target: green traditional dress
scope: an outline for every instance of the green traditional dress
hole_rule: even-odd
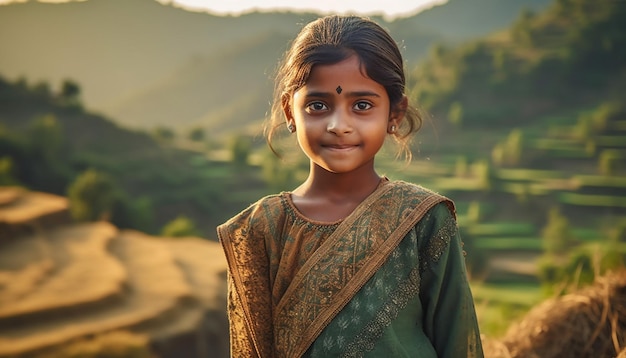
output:
[[[444,197],[418,186],[404,182],[383,180],[380,186],[345,219],[335,223],[316,222],[303,216],[292,203],[290,194],[285,192],[263,198],[217,228],[228,261],[229,287],[228,312],[230,321],[231,353],[233,357],[463,357],[483,357],[482,349],[472,296],[468,285],[460,239],[458,234],[453,203]]]

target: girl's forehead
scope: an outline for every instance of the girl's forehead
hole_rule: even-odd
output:
[[[348,95],[352,93],[375,93],[381,96],[387,93],[385,89],[381,84],[368,77],[361,63],[356,56],[352,56],[344,60],[334,64],[317,65],[313,67],[307,80],[303,86],[295,91],[296,93],[309,95],[324,94],[336,96],[341,96]]]
[[[306,85],[320,84],[322,82],[355,81],[368,81],[375,82],[368,76],[365,68],[357,56],[353,55],[339,62],[332,64],[320,64],[313,66],[305,84]],[[341,83],[337,83],[333,88],[335,88]]]

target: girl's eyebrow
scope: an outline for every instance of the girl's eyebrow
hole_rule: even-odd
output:
[[[354,92],[350,92],[346,93],[347,96],[354,97],[381,97],[378,93],[370,91],[352,91]]]
[[[345,95],[349,97],[382,97],[378,93],[370,91],[355,91],[351,92],[343,92],[337,95]],[[330,92],[315,91],[311,91],[306,93],[306,98],[312,97],[316,97],[327,98],[335,96],[334,94]]]

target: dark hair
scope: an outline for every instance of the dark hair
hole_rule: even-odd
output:
[[[285,123],[282,105],[283,100],[305,85],[314,66],[335,64],[344,60],[356,53],[367,76],[384,87],[389,97],[392,112],[400,104],[404,96],[406,83],[402,56],[397,45],[388,32],[375,22],[366,18],[355,16],[342,16],[332,15],[317,19],[304,26],[292,43],[289,50],[285,54],[279,66],[275,81],[274,97],[271,114],[266,130],[267,139],[271,149],[274,150],[271,143],[275,130]],[[399,129],[393,136],[402,145],[409,159],[411,155],[407,142],[408,136],[419,130],[422,121],[418,111],[413,106],[408,106]]]

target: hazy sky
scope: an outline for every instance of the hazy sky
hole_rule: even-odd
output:
[[[254,0],[157,0],[163,3],[175,3],[183,7],[196,10],[205,10],[219,14],[236,14],[252,10],[266,10],[279,9],[308,10],[325,13],[334,12],[360,14],[364,15],[381,14],[391,18],[398,16],[414,14],[419,10],[439,3],[443,3],[448,0],[404,0],[400,1],[368,0]],[[22,2],[26,0],[0,0],[0,4],[14,2]],[[44,2],[64,2],[68,0],[45,0]]]

